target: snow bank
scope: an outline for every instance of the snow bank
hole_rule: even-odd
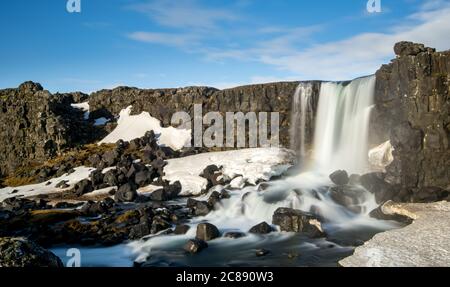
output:
[[[170,147],[175,150],[179,150],[185,146],[185,144],[191,142],[191,130],[177,129],[173,127],[163,128],[158,119],[154,118],[147,112],[143,112],[138,115],[131,115],[131,110],[132,106],[130,106],[120,112],[120,117],[118,121],[118,125],[109,135],[99,142],[99,144],[106,143],[114,143],[121,139],[125,141],[129,141],[144,136],[147,131],[153,130],[155,134],[159,135],[158,144],[161,145]]]
[[[84,114],[84,118],[85,120],[89,119],[89,115],[90,107],[88,102],[85,102],[81,103],[71,104],[72,107],[83,111],[85,112]]]
[[[207,165],[215,164],[222,167],[224,175],[232,179],[238,176],[242,176],[243,180],[251,184],[255,184],[259,179],[268,180],[274,176],[278,176],[285,172],[293,163],[295,159],[294,153],[286,149],[272,148],[256,148],[254,149],[248,149],[220,152],[205,153],[186,157],[168,160],[168,164],[164,169],[165,174],[164,179],[173,182],[179,180],[182,186],[182,190],[181,195],[185,196],[192,195],[199,195],[207,186],[207,180],[199,176]]]
[[[48,181],[38,184],[29,185],[17,187],[7,187],[0,190],[0,202],[8,198],[15,197],[26,197],[37,196],[37,195],[54,193],[62,190],[55,187],[58,183],[65,180],[70,187],[66,189],[72,188],[75,184],[84,179],[88,178],[91,172],[96,169],[82,166],[82,167],[75,168],[75,172],[70,174],[66,174],[58,178],[54,178]],[[14,190],[17,190],[17,192],[13,193]],[[49,185],[48,182],[52,182]]]

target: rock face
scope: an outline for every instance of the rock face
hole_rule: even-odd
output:
[[[57,256],[34,243],[24,238],[7,238],[0,238],[0,267],[63,267],[63,263]]]
[[[23,165],[35,161],[42,161],[56,155],[65,149],[80,144],[90,142],[95,134],[97,129],[84,120],[82,112],[70,106],[78,97],[74,94],[63,94],[53,95],[43,89],[41,85],[31,82],[25,82],[15,89],[0,90],[0,133],[2,140],[0,144],[0,175],[4,175]]]
[[[343,267],[446,267],[450,265],[450,241],[448,237],[450,233],[450,226],[448,223],[450,219],[450,202],[441,202],[422,204],[418,203],[410,204],[403,203],[397,204],[390,201],[386,203],[381,207],[384,214],[392,216],[400,216],[407,217],[413,220],[412,224],[400,229],[393,229],[376,235],[362,246],[356,248],[354,255],[344,259],[339,262]]]
[[[133,105],[133,114],[138,114],[145,111],[160,120],[164,126],[169,126],[173,113],[181,111],[188,112],[193,120],[194,104],[203,104],[203,115],[210,111],[229,112],[265,112],[271,112],[275,111],[280,113],[280,141],[285,147],[289,146],[289,132],[292,97],[299,82],[282,82],[238,87],[224,90],[219,90],[208,87],[190,87],[175,89],[144,89],[121,87],[111,90],[102,90],[92,94],[89,99],[91,111],[91,117],[95,118],[104,117],[110,118],[114,115],[118,115],[120,111],[130,105]]]
[[[418,193],[427,188],[437,188],[446,189],[450,188],[450,98],[450,51],[438,52],[422,45],[408,42],[402,42],[395,45],[394,49],[397,56],[390,64],[382,66],[376,73],[377,80],[375,94],[376,107],[373,112],[371,127],[371,143],[379,144],[390,140],[394,149],[393,153],[394,161],[386,168],[387,174],[385,180],[392,185],[404,195],[400,200],[409,201]]]

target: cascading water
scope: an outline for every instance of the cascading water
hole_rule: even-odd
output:
[[[345,169],[350,172],[364,171],[367,158],[367,131],[375,81],[375,77],[366,77],[347,83],[325,83],[321,84],[315,130],[313,164],[304,172],[294,176],[271,182],[265,187],[247,187],[241,190],[229,190],[231,197],[216,204],[215,210],[203,217],[194,218],[189,224],[193,227],[184,235],[177,236],[169,235],[156,236],[144,241],[133,242],[129,245],[138,256],[137,260],[146,261],[151,265],[167,264],[174,261],[180,264],[197,265],[204,266],[206,260],[209,265],[252,264],[256,267],[259,262],[248,251],[257,248],[270,248],[279,252],[298,250],[304,257],[299,264],[314,265],[323,265],[334,262],[349,252],[352,248],[334,245],[350,235],[351,239],[362,238],[361,234],[365,232],[371,236],[378,231],[394,228],[395,224],[370,218],[369,212],[377,207],[374,196],[358,185],[346,187],[356,197],[352,206],[344,206],[333,199],[335,187],[328,177],[328,172],[338,169]],[[323,219],[322,226],[328,235],[327,239],[307,239],[296,234],[273,233],[263,237],[248,233],[250,227],[263,221],[271,223],[273,213],[279,207],[287,207],[313,213]],[[195,237],[195,225],[205,221],[210,222],[218,227],[222,233],[233,231],[246,233],[244,237],[237,239],[220,238],[210,242],[208,250],[216,250],[203,257],[204,252],[193,259],[179,256],[179,251],[186,240]],[[308,117],[312,117],[312,98],[313,90],[311,84],[301,82],[293,98],[294,105],[292,118],[293,122],[291,131],[295,137],[300,137],[300,155],[305,155],[306,129]],[[280,255],[273,257],[275,265],[279,265],[284,261]],[[325,250],[331,244],[336,247],[334,253]],[[201,200],[206,200],[209,195],[205,195]]]
[[[313,97],[313,84],[310,82],[302,82],[297,87],[293,98],[293,102],[291,114],[291,129],[290,133],[291,137],[291,149],[299,151],[301,157],[304,157],[306,154],[306,128],[307,122],[312,122],[313,120],[312,95]]]
[[[315,168],[327,172],[331,172],[338,169],[344,169],[348,172],[355,173],[361,173],[365,171],[367,167],[368,151],[368,128],[373,101],[375,82],[375,76],[357,79],[349,83],[323,83],[320,91],[315,134],[314,143],[314,156]]]

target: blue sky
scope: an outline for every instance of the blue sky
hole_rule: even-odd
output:
[[[38,81],[51,92],[80,91],[88,92],[123,85],[147,88],[178,87],[193,85],[207,85],[223,88],[246,84],[286,80],[343,80],[374,73],[379,66],[394,57],[392,47],[396,41],[405,40],[419,41],[442,50],[450,48],[450,0],[381,0],[382,12],[370,14],[366,9],[367,0],[317,0],[313,1],[289,0],[81,0],[81,13],[67,13],[66,8],[67,0],[13,0],[0,3],[0,88],[14,87],[26,80]]]

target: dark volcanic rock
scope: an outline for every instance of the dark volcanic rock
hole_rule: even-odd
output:
[[[185,234],[187,233],[190,228],[190,226],[188,225],[177,225],[174,230],[174,234],[178,235]]]
[[[414,195],[425,188],[434,188],[447,189],[450,181],[450,144],[450,119],[449,115],[450,107],[449,95],[450,87],[449,77],[450,73],[450,51],[438,52],[422,45],[408,42],[402,42],[395,45],[394,49],[397,56],[390,64],[382,66],[376,73],[375,101],[376,105],[372,113],[370,128],[370,142],[375,145],[390,140],[394,150],[393,154],[394,160],[386,169],[386,182],[391,183],[398,194],[398,200],[405,201],[414,201]]]
[[[75,195],[80,196],[84,195],[84,194],[92,192],[94,189],[94,188],[91,181],[87,179],[85,179],[75,184],[73,191]]]
[[[103,182],[109,186],[115,186],[119,185],[119,179],[118,181],[117,171],[115,170],[110,170],[105,173],[103,178]]]
[[[272,232],[272,227],[268,224],[266,222],[262,222],[262,223],[256,225],[252,227],[249,231],[250,233],[263,234],[267,234],[271,232]]]
[[[113,115],[118,115],[121,110],[131,105],[133,106],[132,114],[137,114],[145,111],[160,120],[164,127],[169,126],[173,113],[181,111],[187,111],[193,120],[194,104],[203,104],[203,113],[214,111],[224,112],[235,111],[246,113],[251,111],[256,113],[276,111],[280,113],[280,140],[285,147],[289,146],[290,116],[292,99],[299,82],[285,82],[256,85],[252,85],[223,90],[206,87],[190,87],[174,89],[142,89],[126,87],[121,87],[111,90],[102,90],[92,94],[89,99],[92,119],[104,116],[109,118]]]
[[[41,162],[59,154],[65,149],[92,142],[104,135],[100,130],[82,117],[84,113],[70,106],[73,101],[73,96],[66,94],[58,94],[52,95],[39,84],[31,82],[25,82],[15,89],[0,90],[0,127],[2,142],[0,146],[0,175],[5,175],[20,167],[28,166],[32,162]]]
[[[202,223],[197,226],[196,237],[198,239],[206,241],[209,241],[214,239],[220,237],[220,233],[216,226],[213,225],[209,223]]]
[[[435,49],[427,48],[422,44],[417,44],[417,43],[402,41],[404,42],[399,42],[395,44],[394,49],[395,54],[400,57],[405,56],[416,56],[421,53],[425,52],[429,52],[431,53],[435,52]]]
[[[90,179],[92,183],[92,185],[96,188],[103,184],[104,180],[104,176],[102,172],[102,171],[97,169],[97,170],[92,171],[90,175]]]
[[[145,169],[140,171],[135,174],[135,182],[138,186],[143,187],[150,184],[153,180],[155,177],[155,175],[152,169],[145,168]]]
[[[281,231],[292,232],[302,232],[312,237],[319,237],[324,236],[323,231],[312,221],[317,219],[310,214],[298,210],[287,208],[279,208],[274,212],[272,223],[276,225],[280,226]]]
[[[334,172],[329,176],[331,180],[331,181],[337,185],[346,185],[349,181],[349,177],[346,171],[344,170],[339,170]]]
[[[208,247],[208,245],[205,241],[197,239],[190,239],[184,246],[184,250],[192,254],[198,253],[204,249]]]
[[[190,198],[189,198],[187,202],[187,207],[191,209],[192,213],[196,215],[197,216],[204,216],[208,214],[212,209],[212,207],[208,202],[204,201],[200,201]]]
[[[132,183],[127,183],[123,185],[119,187],[119,188],[115,194],[115,200],[118,202],[133,202],[136,198],[137,197],[136,186]]]
[[[159,232],[170,228],[171,226],[171,224],[161,216],[155,216],[153,219],[151,227],[151,233],[154,234],[158,233]]]
[[[64,267],[62,261],[55,255],[51,252],[44,249],[35,243],[24,238],[9,238],[0,238],[0,267]]]
[[[376,203],[380,204],[385,202],[389,200],[396,199],[398,192],[395,188],[384,180],[384,174],[380,173],[371,173],[360,176],[361,185],[370,192],[375,194]]]
[[[129,236],[130,239],[139,239],[150,234],[151,234],[151,226],[146,222],[133,226],[132,228],[131,228]]]

